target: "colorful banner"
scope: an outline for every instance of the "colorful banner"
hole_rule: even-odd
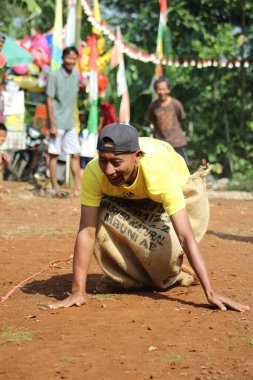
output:
[[[129,123],[130,119],[130,102],[127,84],[125,71],[125,67],[123,54],[120,45],[122,37],[119,25],[117,28],[117,38],[113,47],[112,51],[111,68],[118,66],[117,79],[117,95],[122,96],[121,101],[119,113],[119,121],[122,123]]]
[[[34,59],[33,55],[29,54],[27,51],[17,44],[14,40],[7,36],[5,36],[5,41],[4,45],[2,49],[2,54],[6,60],[6,64],[8,67],[12,67],[18,65],[28,65],[32,63]]]
[[[89,75],[89,81],[88,85],[89,99],[91,106],[91,110],[89,114],[88,125],[89,134],[90,133],[97,133],[98,127],[98,78],[97,61],[98,55],[96,43],[96,37],[94,34],[92,38],[93,39],[92,44],[90,57],[89,62],[89,66],[90,70]]]
[[[57,69],[61,66],[62,62],[62,0],[56,0],[55,5],[55,17],[53,33],[52,47],[51,64],[50,62],[51,71],[53,71]]]
[[[89,114],[88,123],[88,138],[93,146],[93,150],[94,156],[96,153],[96,148],[98,129],[98,76],[97,61],[98,57],[97,44],[97,38],[95,34],[93,34],[92,39],[91,53],[89,59],[89,66],[90,70],[89,75],[88,89],[89,95],[89,99],[91,107]]]
[[[6,115],[10,115],[19,114],[23,115],[25,112],[25,110],[24,91],[11,92],[9,91],[4,91],[2,92],[4,108],[3,114]]]
[[[6,144],[6,149],[9,150],[20,150],[25,149],[26,145],[26,131],[20,132],[12,131],[8,131],[7,137],[5,142]]]
[[[4,122],[9,134],[10,131],[17,132],[25,132],[25,115],[23,114],[14,114],[10,115],[6,115],[4,118]]]
[[[101,23],[101,17],[99,4],[98,0],[93,0],[93,10],[94,18],[97,23]],[[92,33],[97,34],[97,35],[101,34],[101,31],[94,26],[92,28]]]
[[[160,6],[160,12],[159,23],[157,39],[156,55],[159,59],[159,61],[156,65],[155,76],[155,78],[161,77],[163,74],[162,66],[161,62],[164,56],[163,47],[163,40],[164,32],[166,28],[167,18],[167,11],[168,9],[167,4],[167,0],[159,0]]]
[[[70,46],[75,46],[76,28],[76,0],[68,0],[68,12],[66,30],[66,37],[65,44],[67,47]]]

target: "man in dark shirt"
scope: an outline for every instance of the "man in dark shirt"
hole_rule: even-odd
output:
[[[158,95],[158,99],[151,103],[148,110],[148,121],[154,125],[154,133],[153,137],[170,143],[177,152],[182,155],[188,166],[189,162],[184,147],[187,145],[186,140],[181,128],[180,124],[181,120],[185,118],[185,113],[182,104],[176,99],[170,96],[170,85],[167,79],[162,77],[156,80],[154,84],[154,89],[157,95]]]

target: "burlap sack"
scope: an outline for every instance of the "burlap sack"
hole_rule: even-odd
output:
[[[120,198],[104,197],[100,207],[98,231],[94,252],[96,258],[104,273],[124,288],[144,288],[165,289],[176,283],[186,286],[190,285],[195,279],[183,265],[183,253],[169,217],[161,205],[148,199],[142,200],[128,200]],[[190,177],[184,191],[189,216],[197,241],[201,240],[207,229],[209,217],[209,207],[205,183],[206,171],[201,169]]]

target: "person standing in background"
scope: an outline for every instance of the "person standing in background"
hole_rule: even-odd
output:
[[[167,78],[161,77],[155,81],[154,85],[154,89],[158,97],[157,100],[153,101],[150,105],[148,109],[148,119],[150,123],[154,125],[154,132],[153,137],[157,139],[165,141],[171,144],[176,151],[185,159],[187,165],[189,165],[189,161],[187,155],[185,151],[185,147],[187,143],[183,132],[181,128],[180,123],[185,117],[184,109],[181,103],[176,99],[170,96],[170,84]]]
[[[5,41],[5,36],[0,30],[0,69],[4,67],[6,63],[5,57],[1,54]],[[3,88],[3,86],[1,83],[0,85],[0,90],[4,89]]]
[[[46,92],[47,96],[46,100],[50,127],[49,126],[50,139],[48,147],[48,152],[50,156],[50,160],[49,167],[53,193],[58,197],[65,197],[69,194],[62,191],[57,179],[57,162],[58,156],[62,153],[71,155],[71,168],[74,179],[74,195],[80,195],[80,146],[77,133],[75,126],[74,113],[74,108],[79,89],[79,76],[77,70],[74,68],[77,62],[78,56],[78,50],[74,47],[68,47],[63,50],[62,58],[63,62],[61,68],[50,73],[49,75]]]
[[[4,169],[8,166],[10,162],[10,158],[6,151],[5,152],[6,147],[4,145],[5,141],[7,137],[7,130],[6,126],[2,123],[0,123],[0,182],[2,179],[2,173]]]
[[[1,52],[5,41],[5,37],[3,33],[0,31],[0,52]]]

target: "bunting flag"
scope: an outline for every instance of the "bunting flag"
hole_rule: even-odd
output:
[[[122,97],[119,112],[119,122],[124,123],[129,123],[130,119],[130,102],[129,95],[126,78],[125,71],[125,67],[123,53],[121,49],[122,36],[121,33],[119,25],[117,28],[117,37],[113,49],[112,48],[111,69],[117,66],[119,66],[117,74],[117,95]]]
[[[249,60],[249,58],[241,59],[229,59],[229,57],[224,60],[217,57],[202,59],[197,59],[197,57],[181,57],[180,60],[172,58],[172,54],[168,53],[169,58],[162,57],[162,61],[153,53],[143,51],[143,49],[139,50],[135,48],[123,41],[122,40],[121,46],[123,53],[130,58],[146,63],[152,62],[154,64],[158,64],[159,62],[164,66],[172,66],[176,68],[181,67],[187,68],[190,67],[203,68],[210,67],[235,68],[243,67],[248,68],[252,65],[252,60]],[[116,37],[108,25],[103,22],[98,23],[93,16],[93,12],[87,0],[81,0],[84,12],[87,16],[87,19],[90,23],[110,40],[115,43]]]
[[[90,147],[93,152],[93,157],[96,153],[96,149],[98,130],[98,76],[97,61],[98,57],[97,44],[97,38],[94,33],[91,38],[92,39],[91,44],[91,51],[89,59],[89,69],[90,67],[89,76],[88,88],[89,96],[89,100],[91,106],[88,119],[88,139],[90,143]]]
[[[158,31],[157,40],[156,54],[158,59],[159,59],[159,63],[157,63],[155,71],[155,78],[160,78],[163,74],[162,66],[161,62],[163,58],[164,54],[163,49],[163,40],[164,32],[166,28],[167,20],[167,12],[168,8],[167,4],[167,0],[159,0],[160,6],[160,14]]]
[[[62,62],[62,0],[56,0],[55,5],[55,16],[53,33],[52,48],[51,61],[50,65],[51,67],[51,71],[53,71],[57,69],[61,66]]]
[[[65,45],[68,46],[75,46],[76,28],[76,0],[68,0],[68,14],[67,18],[66,35]]]

